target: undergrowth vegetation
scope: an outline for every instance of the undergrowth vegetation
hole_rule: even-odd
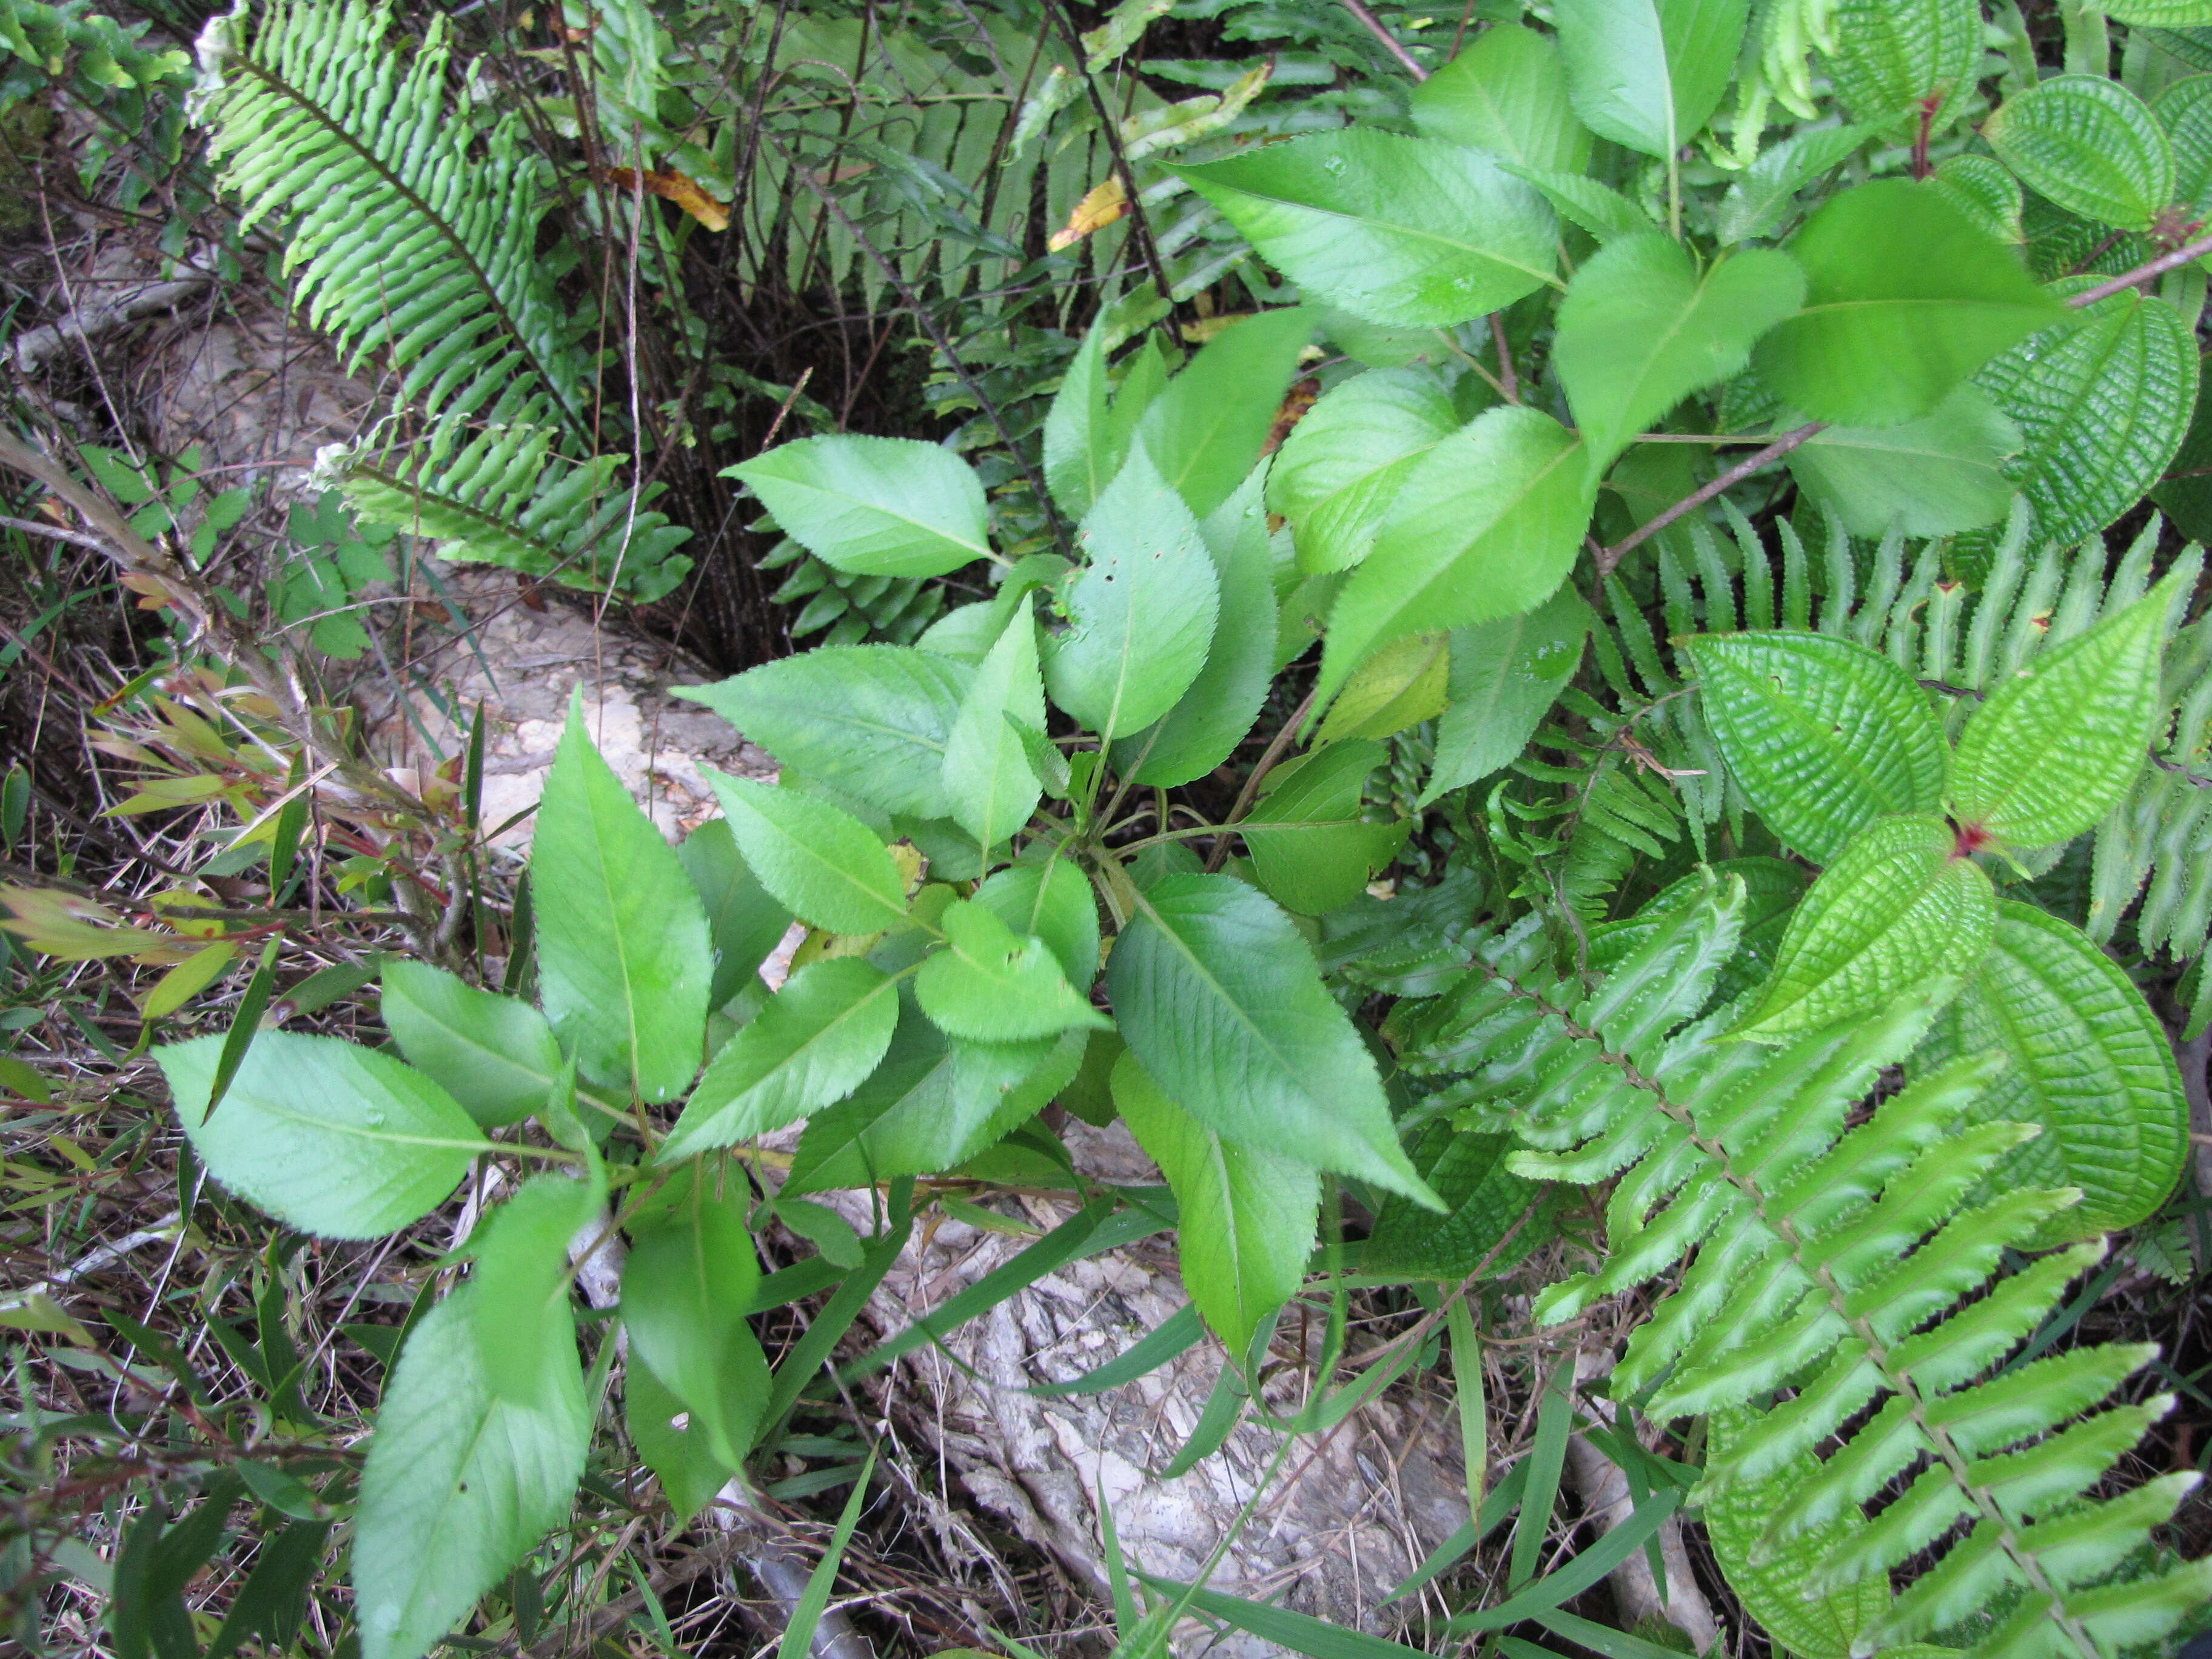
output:
[[[1140,1659],[1223,1631],[1322,1658],[1674,1651],[1718,1620],[1731,1653],[2161,1655],[2209,1624],[2207,1370],[2196,1304],[2212,1244],[2193,1144],[2212,1142],[2212,638],[2200,359],[2212,212],[2212,4],[1905,0],[1474,0],[1462,11],[1206,0],[864,9],[574,3],[530,15],[289,0],[126,27],[83,8],[0,0],[9,112],[72,112],[40,199],[143,222],[187,282],[272,295],[377,391],[373,419],[286,478],[152,453],[100,380],[86,313],[12,331],[8,718],[26,736],[5,781],[9,1248],[33,1267],[0,1306],[13,1384],[0,1588],[19,1640],[128,1655],[331,1654],[849,1649],[837,1575],[870,1585],[885,1643]],[[1255,1423],[1278,1449],[1194,1579],[1125,1561],[1101,1487],[1108,1609],[998,1578],[987,1616],[949,1547],[934,1592],[848,1556],[872,1498],[950,1513],[890,1443],[906,1364],[1073,1261],[1168,1245],[1192,1306],[1059,1391],[1124,1388],[1206,1345],[1218,1378],[1166,1472],[1180,1476]],[[436,770],[385,770],[348,697],[457,562],[500,566],[732,670],[680,688],[775,758],[778,781],[709,773],[720,811],[672,846],[599,752],[580,697],[520,854],[484,811],[485,722]],[[1456,1404],[1467,1516],[1358,1632],[1207,1583],[1286,1467],[1387,1391],[1433,1388]],[[1031,1239],[1005,1267],[871,1342],[871,1297],[946,1217]],[[749,1634],[699,1585],[738,1562],[770,1593]],[[1101,1180],[1085,1137],[1127,1129],[1160,1179]],[[1619,1504],[1565,1480],[1571,1441],[1619,1473]],[[791,1553],[824,1493],[818,1565]],[[1633,1575],[1670,1592],[1634,1626]]]

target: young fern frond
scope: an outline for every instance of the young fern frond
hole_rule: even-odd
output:
[[[1590,991],[1553,967],[1550,950],[1528,926],[1477,950],[1467,978],[1425,1016],[1430,1066],[1466,1073],[1481,1127],[1508,1116],[1524,1146],[1509,1165],[1528,1179],[1614,1184],[1607,1208],[1608,1261],[1544,1292],[1535,1311],[1547,1323],[1679,1269],[1680,1277],[1628,1343],[1615,1382],[1662,1417],[1763,1406],[1708,1462],[1709,1495],[1824,1453],[1766,1526],[1762,1549],[1778,1555],[1817,1532],[1831,1542],[1805,1582],[1816,1593],[1876,1584],[1965,1524],[1968,1531],[1856,1638],[1862,1653],[1925,1638],[1991,1609],[2000,1615],[1974,1654],[2081,1656],[2160,1634],[2212,1588],[2212,1566],[2193,1565],[2116,1587],[2099,1584],[2170,1514],[2195,1479],[2170,1477],[2108,1501],[2082,1498],[2171,1406],[2170,1396],[2096,1409],[2154,1351],[2142,1346],[2087,1347],[1999,1370],[2105,1248],[2096,1240],[2005,1270],[2006,1254],[2031,1249],[2043,1223],[2078,1200],[2075,1191],[2009,1190],[1977,1208],[1969,1197],[1990,1167],[2036,1128],[2005,1121],[1971,1122],[1976,1099],[2002,1061],[1971,1054],[1926,1073],[1850,1127],[1851,1110],[1920,1042],[1953,987],[1918,985],[1881,1009],[1775,1047],[1717,1041],[1723,1015],[1692,1020],[1738,943],[1747,899],[1733,877],[1673,912]],[[1861,1507],[1897,1492],[1869,1520]]]

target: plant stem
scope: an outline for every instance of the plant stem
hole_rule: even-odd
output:
[[[1430,73],[1360,0],[1343,0],[1346,8],[1418,82],[1425,82]]]
[[[1827,423],[1815,422],[1802,426],[1780,437],[1649,520],[1619,542],[1598,553],[1595,562],[1600,575],[1609,574],[1626,553],[1693,510],[1797,447],[1824,429]]]

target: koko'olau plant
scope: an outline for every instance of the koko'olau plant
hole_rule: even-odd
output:
[[[468,1279],[410,1322],[360,1477],[351,1566],[364,1659],[416,1659],[568,1512],[618,1355],[602,1322],[588,1376],[570,1319],[580,1262],[619,1253],[627,1433],[678,1516],[696,1515],[807,1396],[889,1363],[982,1306],[964,1303],[823,1374],[933,1191],[1057,1182],[1085,1200],[1020,1271],[1172,1227],[1190,1296],[1231,1361],[1194,1455],[1250,1404],[1276,1315],[1303,1285],[1327,1214],[1370,1229],[1321,1257],[1376,1285],[1459,1285],[1564,1236],[1590,1264],[1536,1299],[1539,1328],[1620,1297],[1638,1323],[1607,1387],[1625,1409],[1698,1425],[1701,1462],[1607,1540],[1616,1561],[1682,1503],[1701,1513],[1740,1601],[1791,1652],[2098,1656],[2152,1649],[2212,1597],[2212,1564],[2181,1560],[2160,1533],[2196,1477],[2116,1475],[2172,1402],[2139,1386],[2148,1345],[2063,1345],[2069,1286],[2174,1193],[2189,1140],[2182,1079],[2148,984],[2203,1029],[2212,841],[2212,644],[2198,551],[2138,507],[2154,489],[2187,530],[2204,514],[2190,478],[2212,142],[2212,9],[2182,0],[2066,8],[2065,74],[2046,73],[2017,8],[1949,0],[1585,0],[1486,4],[1458,55],[1413,30],[1358,121],[1149,168],[1139,188],[1250,243],[1239,309],[1170,336],[1105,307],[1067,363],[1033,455],[1006,432],[983,468],[924,441],[824,433],[733,467],[780,531],[843,578],[902,581],[983,570],[991,598],[949,610],[910,644],[831,645],[689,690],[782,763],[780,781],[714,776],[725,816],[668,847],[572,720],[536,823],[526,942],[495,993],[418,963],[383,975],[391,1053],[282,1030],[210,1035],[158,1050],[193,1150],[216,1180],[306,1234],[371,1239],[416,1223],[485,1166],[514,1187],[467,1241]],[[412,194],[392,210],[435,254],[404,290],[368,284],[337,210],[292,202],[304,297],[364,352],[384,349],[438,433],[418,457],[343,462],[356,504],[482,556],[672,584],[680,530],[637,511],[561,393],[581,349],[540,281],[525,306],[490,302],[528,262],[520,220],[444,237]],[[230,182],[268,214],[327,155],[366,200],[406,158],[345,147],[285,101],[341,9],[293,0],[207,96]],[[1133,1132],[1167,1190],[1089,1184],[1039,1116],[1048,1104]],[[1540,1521],[1507,1597],[1459,1615],[1454,1635],[1554,1618],[1601,1565],[1532,1581]],[[1186,1586],[1122,1638],[1153,1650],[1183,1609],[1306,1641],[1269,1610]],[[534,189],[514,127],[437,141],[486,155],[490,189]],[[837,1286],[773,1373],[750,1318]],[[773,1215],[823,1254],[763,1279],[751,1237]],[[878,1228],[860,1240],[806,1194],[872,1190]],[[795,920],[805,938],[773,992],[757,971]],[[439,81],[442,25],[404,85],[418,106]]]

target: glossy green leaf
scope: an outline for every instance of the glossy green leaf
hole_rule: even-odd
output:
[[[769,892],[808,924],[838,933],[866,934],[896,927],[906,917],[905,884],[883,842],[860,822],[818,798],[708,769],[702,769],[724,808],[744,859]]]
[[[1398,637],[1469,625],[1530,610],[1551,595],[1571,568],[1589,520],[1591,495],[1583,478],[1580,441],[1551,417],[1522,406],[1493,409],[1436,447],[1409,477],[1373,550],[1348,580],[1331,613],[1315,706],[1325,707],[1367,655]]]
[[[1220,507],[1246,478],[1259,459],[1314,327],[1313,315],[1301,307],[1272,310],[1236,323],[1209,340],[1145,410],[1135,429],[1135,441],[1149,456],[1166,484],[1182,496],[1192,514],[1201,519]]]
[[[2067,75],[2045,80],[2012,97],[1983,124],[1982,136],[2024,184],[2073,213],[2118,228],[2146,231],[2174,197],[2173,160],[2166,136],[2150,110],[2129,89],[2100,76]]]
[[[693,1180],[681,1200],[646,1224],[635,1226],[623,1275],[621,1310],[633,1362],[648,1369],[702,1430],[705,1450],[720,1464],[737,1468],[750,1449],[771,1391],[768,1365],[744,1316],[760,1279],[757,1257],[745,1223],[744,1184],[737,1181],[718,1199],[703,1175]]]
[[[352,1547],[352,1577],[363,1659],[417,1659],[464,1620],[474,1606],[550,1529],[564,1522],[583,1468],[592,1426],[572,1328],[567,1318],[545,1324],[542,1392],[528,1401],[502,1400],[493,1393],[481,1362],[472,1325],[472,1288],[465,1285],[430,1311],[409,1335],[383,1399],[362,1476]]]
[[[1693,140],[1722,100],[1744,37],[1748,0],[1556,0],[1553,18],[1564,53],[1571,98],[1583,124],[1598,135],[1651,156],[1670,156]]]
[[[1831,864],[1853,836],[1878,817],[1940,811],[1944,798],[1949,750],[1928,695],[1889,659],[1852,641],[1811,633],[1765,632],[1696,636],[1686,645],[1699,678],[1701,706],[1733,775],[1761,817],[1783,842],[1819,865]]]
[[[1502,164],[1508,173],[1534,186],[1563,220],[1591,233],[1601,243],[1656,230],[1650,214],[1613,187],[1580,174],[1538,169],[1508,162]]]
[[[998,871],[983,882],[974,896],[975,903],[991,911],[1017,935],[1042,938],[1071,983],[1079,993],[1086,993],[1098,974],[1101,935],[1096,902],[1091,883],[1071,859],[1061,856],[1044,864],[1022,863]]]
[[[1268,472],[1267,505],[1291,522],[1301,569],[1313,573],[1347,568],[1364,559],[1407,477],[1432,449],[1462,424],[1443,381],[1426,368],[1373,370],[1342,383],[1319,399],[1285,440]]]
[[[1788,246],[1808,279],[1805,307],[1764,336],[1753,353],[1759,378],[1777,396],[1812,419],[1852,426],[1895,425],[1925,415],[1990,359],[2028,335],[2063,320],[2063,309],[2033,283],[2015,256],[1946,198],[1921,185],[1891,179],[1862,185],[1834,198],[1817,211]]]
[[[567,1352],[544,1340],[544,1330],[569,1327],[568,1244],[596,1207],[597,1197],[586,1182],[550,1173],[532,1177],[486,1217],[471,1243],[477,1253],[471,1306],[484,1376],[494,1395],[503,1401],[528,1403],[543,1396],[550,1385],[545,1369],[574,1366],[573,1342]]]
[[[2174,164],[2173,202],[2190,219],[2203,220],[2212,207],[2212,75],[2194,75],[2170,83],[2152,100],[2152,111],[2166,136]]]
[[[1875,133],[1866,125],[1818,128],[1798,133],[1763,150],[1756,160],[1727,191],[1716,215],[1716,235],[1724,246],[1775,234],[1785,225],[1796,210],[1798,193],[1842,163]]]
[[[1783,1039],[1879,1008],[1916,983],[1970,973],[1987,951],[1994,927],[1996,900],[1988,876],[1969,859],[1957,854],[1952,827],[1936,817],[1880,817],[1858,832],[1818,879],[1798,907],[1780,947],[1774,972],[1736,1028],[1739,1034],[1761,1040]]]
[[[2076,927],[2029,904],[2002,902],[1991,950],[1956,1002],[1942,1015],[1914,1061],[1932,1068],[1954,1058],[1996,1049],[2008,1063],[1984,1093],[1976,1115],[2038,1125],[2044,1133],[2008,1152],[1982,1182],[1977,1202],[2025,1188],[2079,1188],[2082,1200],[2045,1222],[2036,1247],[2051,1247],[2135,1225],[2155,1212],[2176,1184],[2187,1149],[2187,1106],[2166,1030],[2126,973]]]
[[[699,893],[707,915],[715,963],[709,994],[709,1008],[720,1008],[754,978],[790,927],[793,914],[769,894],[744,860],[727,819],[713,819],[696,827],[678,848],[678,858]]]
[[[1360,817],[1364,781],[1388,757],[1382,743],[1365,738],[1335,742],[1274,769],[1265,793],[1238,826],[1262,889],[1289,910],[1310,915],[1325,915],[1352,902],[1403,843],[1411,822],[1366,823]]]
[[[918,578],[942,574],[988,555],[988,508],[981,480],[965,461],[940,446],[910,439],[832,434],[793,441],[725,471],[752,488],[784,532],[835,568],[854,574]]]
[[[1656,231],[1613,240],[1581,266],[1560,305],[1553,359],[1585,444],[1585,474],[1593,485],[1625,447],[1686,396],[1741,373],[1759,336],[1797,309],[1805,295],[1805,278],[1787,254],[1757,249],[1723,259],[1699,271],[1683,246]]]
[[[1564,586],[1534,611],[1454,630],[1449,643],[1449,703],[1437,726],[1432,770],[1416,805],[1425,806],[1449,791],[1491,775],[1518,755],[1583,659],[1584,642],[1595,617],[1573,588]]]
[[[1206,198],[1310,299],[1325,301],[1372,322],[1411,327],[1449,325],[1498,308],[1553,279],[1555,227],[1551,211],[1530,186],[1504,173],[1494,161],[1475,150],[1362,128],[1302,137],[1201,166],[1170,167]]]
[[[1233,1139],[1267,1148],[1295,1149],[1302,1159],[1434,1204],[1434,1196],[1413,1173],[1396,1138],[1373,1060],[1346,1016],[1325,989],[1313,957],[1289,917],[1261,893],[1224,875],[1169,875],[1139,891],[1136,913],[1109,957],[1108,982],[1124,1039],[1154,1080],[1200,1122]]]
[[[948,907],[941,920],[946,946],[925,958],[916,979],[916,995],[931,1019],[953,1037],[989,1042],[1015,1042],[1054,1036],[1073,1026],[1109,1029],[1111,1022],[1078,993],[1043,939],[1015,933],[991,907],[962,900]]]
[[[2094,826],[2117,803],[2142,769],[2159,702],[2160,646],[2175,586],[2171,575],[2141,599],[2073,640],[2036,655],[1973,714],[1960,739],[1951,781],[1954,815],[2003,843],[2021,848],[2056,846]]]
[[[869,1076],[887,1050],[898,1015],[896,982],[861,958],[842,957],[816,961],[799,969],[714,1057],[658,1156],[663,1164],[757,1137],[814,1113],[843,1098]]]
[[[212,1176],[227,1188],[301,1232],[332,1238],[378,1238],[411,1224],[447,1199],[487,1143],[476,1123],[442,1087],[394,1057],[330,1037],[266,1030],[258,1033],[214,1115],[205,1109],[225,1038],[216,1035],[154,1048],[194,1152]]]
[[[1140,730],[1166,714],[1190,687],[1205,663],[1218,606],[1218,579],[1195,521],[1182,500],[1141,453],[1134,454],[1085,521],[1080,532],[1091,560],[1063,592],[1070,626],[1048,641],[1044,665],[1045,684],[1055,704],[1100,736],[1111,738]]]
[[[976,668],[951,726],[942,759],[943,793],[950,804],[950,815],[986,849],[999,844],[1027,823],[1042,797],[1042,787],[1019,731],[1008,716],[1041,732],[1045,723],[1045,703],[1032,605],[1025,599],[1018,603],[1000,635]]]
[[[451,973],[419,963],[395,958],[383,963],[380,1015],[409,1063],[447,1090],[478,1123],[489,1128],[518,1121],[540,1109],[562,1068],[561,1051],[545,1017],[526,1002],[475,988]]]
[[[2102,529],[2134,506],[2169,468],[2188,432],[2199,380],[2198,351],[2191,330],[2170,305],[2154,296],[2132,292],[2116,295],[2081,313],[2078,326],[2039,333],[1991,362],[1977,379],[2024,433],[2024,447],[2009,469],[2036,510],[2038,532],[2050,541],[2069,544]]]
[[[1974,94],[1984,47],[1984,24],[1978,0],[1838,0],[1827,18],[1827,68],[1838,97],[1857,120],[1875,122],[1927,109],[1930,132],[1942,134]]]
[[[1298,1291],[1313,1248],[1320,1182],[1313,1167],[1256,1146],[1231,1140],[1203,1125],[1160,1089],[1132,1053],[1124,1053],[1114,1068],[1111,1083],[1115,1102],[1139,1144],[1158,1164],[1177,1201],[1179,1268],[1191,1298],[1232,1355],[1244,1352],[1260,1326]]]
[[[715,684],[674,688],[674,695],[705,704],[780,761],[890,812],[930,818],[948,815],[948,802],[939,776],[947,739],[973,674],[967,665],[939,654],[885,644],[821,647],[762,665]]]
[[[1593,137],[1577,118],[1568,94],[1565,67],[1556,40],[1515,23],[1496,23],[1469,41],[1457,56],[1412,89],[1409,102],[1415,129],[1424,137],[1486,152],[1499,161],[1542,171],[1580,174],[1589,167]]]
[[[2023,447],[2023,433],[1982,388],[1970,382],[1955,388],[1930,414],[1899,425],[1877,428],[1828,427],[1791,453],[1788,464],[1802,488],[1854,535],[1876,539],[1896,527],[1912,537],[1934,537],[1972,529],[2005,518],[2015,489],[2006,465]]]
[[[703,906],[676,854],[592,746],[578,703],[573,706],[538,813],[531,864],[540,1000],[557,1036],[591,1081],[635,1091],[647,1102],[672,1099],[690,1084],[701,1065],[714,958]]]
[[[643,1364],[626,1368],[623,1380],[625,1427],[642,1461],[659,1481],[662,1493],[681,1522],[696,1518],[714,1498],[735,1470],[715,1461],[707,1444],[707,1429]]]

